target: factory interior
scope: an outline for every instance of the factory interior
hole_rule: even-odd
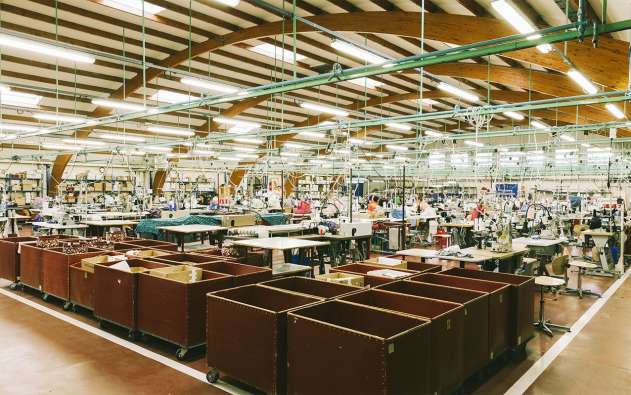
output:
[[[631,0],[0,0],[0,394],[305,394],[349,395],[628,394],[631,390],[631,280],[631,77]]]

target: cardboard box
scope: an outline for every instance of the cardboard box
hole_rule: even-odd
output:
[[[81,267],[86,270],[92,273],[94,272],[94,264],[102,264],[123,261],[127,259],[124,255],[101,255],[82,259],[81,262]]]
[[[93,184],[94,191],[99,192],[105,191],[104,190],[104,185],[106,185],[102,182],[97,182]]]
[[[252,226],[256,224],[256,214],[243,214],[241,215],[224,215],[222,218],[222,226],[228,227]]]
[[[179,266],[175,266],[156,269],[148,271],[148,274],[173,280],[185,283],[191,283],[199,281],[202,279],[202,269],[190,266],[184,265]]]
[[[376,257],[364,261],[365,263],[382,266],[395,269],[407,269],[407,262],[404,260],[392,258],[384,257]]]
[[[171,254],[173,253],[172,251],[150,250],[131,250],[126,252],[126,255],[132,257],[139,258],[154,257],[158,257]]]
[[[105,191],[109,192],[113,191],[113,187],[112,183],[105,183]]]
[[[362,287],[364,286],[364,277],[360,275],[349,274],[345,273],[333,272],[335,273],[330,273],[316,276],[316,279],[331,282]]]
[[[392,279],[396,279],[403,278],[409,276],[409,272],[404,272],[388,269],[381,269],[377,270],[367,271],[367,275],[387,278]]]

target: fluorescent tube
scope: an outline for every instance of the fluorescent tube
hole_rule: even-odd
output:
[[[25,39],[5,34],[0,34],[0,46],[9,47],[40,54],[50,56],[57,58],[70,60],[75,62],[91,64],[95,62],[95,58],[91,56],[76,51],[68,50],[62,47],[37,42],[33,40]]]
[[[354,45],[340,40],[334,40],[331,44],[332,47],[353,57],[361,60],[367,63],[374,64],[378,64],[386,62],[386,59],[382,57],[365,50]]]
[[[342,117],[346,117],[349,115],[348,112],[339,109],[318,104],[308,102],[304,102],[299,105],[303,108],[308,109],[315,111],[334,115]]]
[[[438,88],[461,98],[468,101],[474,102],[479,100],[478,96],[466,91],[443,82],[439,82]]]

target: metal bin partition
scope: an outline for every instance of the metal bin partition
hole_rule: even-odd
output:
[[[232,276],[232,287],[258,283],[272,279],[272,269],[241,264],[222,260],[208,263],[196,264],[195,267],[210,271],[227,274]]]
[[[425,273],[411,278],[415,281],[425,282],[435,284],[479,291],[488,293],[489,313],[488,317],[489,351],[489,360],[493,359],[508,349],[509,344],[510,332],[510,286],[506,284],[482,280],[478,280],[441,274]]]
[[[94,309],[94,315],[97,319],[107,321],[116,324],[129,330],[133,339],[137,326],[137,287],[139,274],[143,271],[170,266],[162,263],[133,259],[126,262],[131,267],[132,271],[123,271],[109,266],[97,265],[94,266],[94,284],[95,288]]]
[[[179,359],[184,359],[189,348],[205,345],[206,327],[206,294],[213,291],[229,288],[234,284],[230,275],[202,270],[200,281],[184,282],[154,275],[149,272],[141,273],[138,277],[137,302],[137,328],[140,332],[148,334],[177,345],[181,347],[176,354]]]
[[[20,255],[21,250],[20,245],[22,243],[33,242],[38,239],[34,237],[7,237],[9,238],[0,239],[0,258],[0,278],[16,282],[19,280],[20,274]]]
[[[510,345],[516,347],[526,343],[530,339],[534,336],[534,300],[535,288],[534,277],[505,273],[476,270],[470,270],[458,268],[454,268],[441,272],[442,274],[458,276],[509,284],[511,288],[511,314],[510,318],[511,330]]]
[[[389,283],[377,288],[400,293],[463,304],[465,310],[463,348],[464,359],[463,368],[463,377],[467,379],[488,364],[488,312],[489,306],[487,293],[476,291],[418,282],[410,280]]]
[[[430,322],[422,318],[340,301],[334,300],[289,312],[287,323],[287,363],[288,367],[287,394],[428,394],[430,365],[429,353],[430,335]]]
[[[285,394],[286,372],[287,368],[286,357],[286,327],[287,313],[292,310],[321,300],[323,299],[257,285],[249,285],[207,294],[207,362],[212,372],[220,371],[231,377],[269,394]]]
[[[276,279],[259,284],[262,285],[294,292],[327,299],[336,298],[347,294],[356,292],[362,288],[354,286],[303,277],[295,276]]]
[[[407,269],[417,271],[421,273],[436,272],[440,272],[442,269],[442,265],[438,264],[434,264],[422,262],[412,261],[407,261]]]
[[[463,350],[464,318],[465,310],[462,304],[403,294],[380,289],[372,289],[356,293],[340,298],[340,300],[355,303],[417,316],[431,321],[430,332],[430,394],[448,394],[459,388],[463,381]]]

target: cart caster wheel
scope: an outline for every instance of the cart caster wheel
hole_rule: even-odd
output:
[[[18,283],[13,283],[9,285],[9,289],[12,290],[17,290],[19,286]]]
[[[63,306],[63,308],[65,311],[69,311],[69,310],[73,309],[74,305],[70,302],[66,302]]]
[[[208,382],[211,383],[215,383],[218,381],[219,377],[219,372],[216,370],[212,370],[208,372],[206,376]]]
[[[45,293],[42,295],[42,299],[45,301],[48,301],[49,297],[49,295]]]
[[[182,361],[185,360],[186,357],[188,352],[188,349],[184,348],[179,348],[176,352],[176,356],[178,360]]]
[[[128,337],[129,340],[133,342],[137,340],[138,339],[138,335],[136,331],[132,331],[130,330],[127,337]]]

